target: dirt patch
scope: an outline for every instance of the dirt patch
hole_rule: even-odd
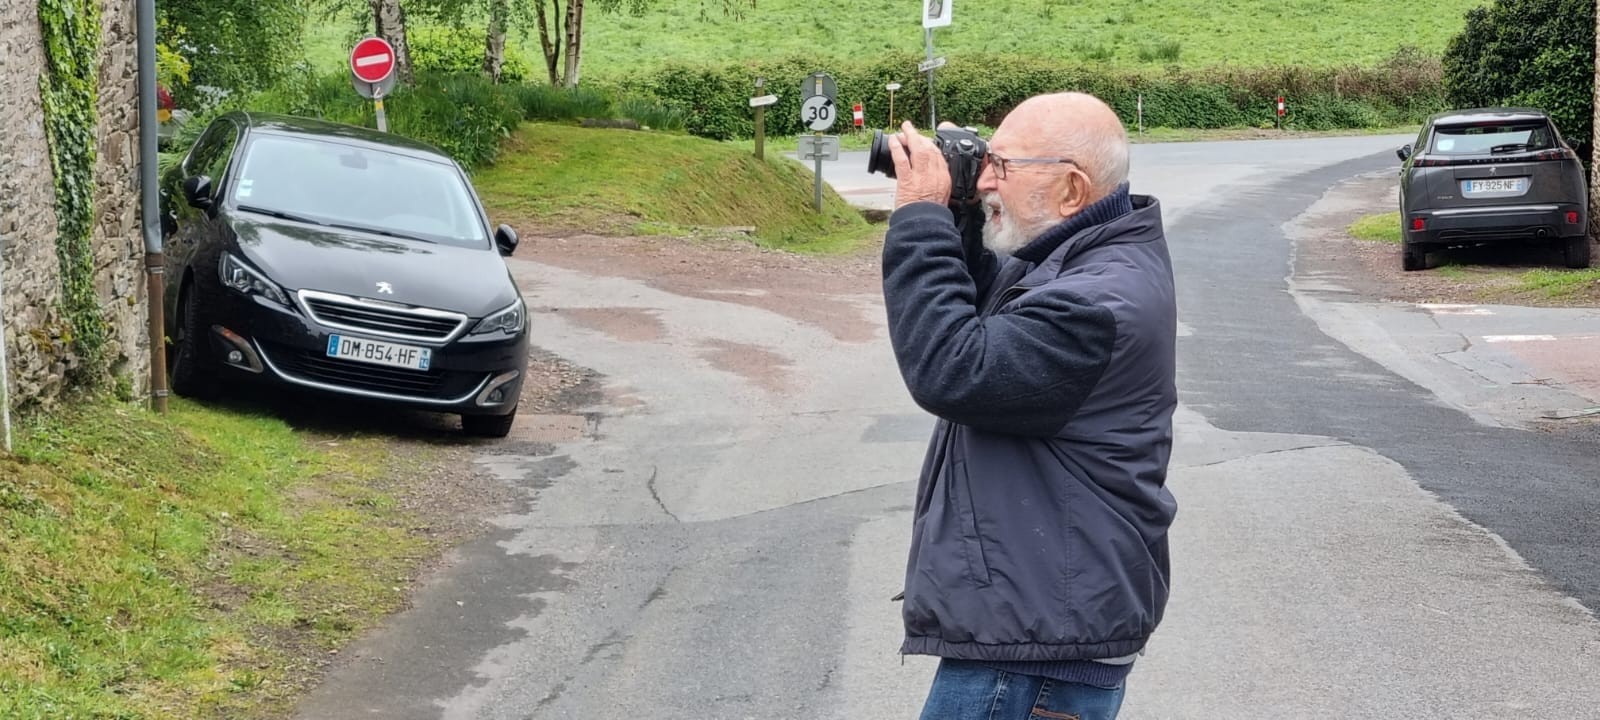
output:
[[[1551,246],[1537,247],[1513,244],[1444,250],[1430,254],[1430,270],[1407,272],[1401,268],[1401,245],[1354,239],[1347,230],[1351,224],[1371,214],[1395,211],[1397,175],[1387,172],[1362,176],[1334,188],[1326,198],[1329,211],[1302,220],[1304,234],[1297,246],[1297,264],[1304,276],[1337,276],[1339,284],[1366,300],[1437,304],[1503,304],[1548,307],[1600,307],[1600,279],[1564,269],[1559,248]]]
[[[787,369],[789,365],[788,359],[758,346],[720,340],[709,340],[702,343],[704,350],[702,354],[715,368],[736,374],[769,392],[781,394],[789,388]]]
[[[665,326],[652,310],[643,308],[607,307],[603,308],[573,308],[561,309],[553,308],[548,310],[569,319],[586,328],[598,331],[623,342],[652,342],[664,339],[666,335]]]
[[[823,329],[841,342],[866,343],[876,339],[878,324],[873,300],[882,296],[879,262],[881,239],[849,256],[819,257],[762,249],[750,243],[732,240],[576,235],[567,237],[525,237],[515,257],[588,273],[628,278],[677,295],[742,304],[767,310]],[[591,326],[605,332],[644,332],[625,314],[615,317],[590,315]],[[519,278],[519,282],[536,282],[536,278]]]

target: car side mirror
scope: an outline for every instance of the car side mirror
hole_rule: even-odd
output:
[[[495,233],[495,243],[500,252],[504,256],[509,256],[513,254],[519,243],[519,239],[515,231],[507,225],[501,223],[498,227]]]
[[[1408,160],[1412,153],[1412,146],[1409,143],[1396,151],[1397,156],[1402,162]]]
[[[188,177],[183,183],[182,189],[189,204],[197,209],[208,210],[213,206],[212,189],[211,179],[206,175]]]

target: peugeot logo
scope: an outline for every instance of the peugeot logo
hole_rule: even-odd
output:
[[[384,294],[393,294],[393,289],[391,284],[387,282],[376,282],[378,292]]]
[[[1497,167],[1491,167],[1490,170],[1490,174],[1492,175],[1497,173]]]

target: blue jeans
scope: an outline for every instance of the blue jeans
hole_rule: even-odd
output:
[[[920,720],[1113,720],[1120,710],[1125,688],[1107,689],[994,670],[976,663],[943,659],[937,671]]]

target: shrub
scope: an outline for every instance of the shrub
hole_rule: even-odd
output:
[[[414,70],[421,72],[454,73],[482,72],[485,50],[484,30],[444,25],[417,25],[408,28],[407,35]],[[532,67],[527,60],[507,46],[501,73],[502,82],[520,82],[536,79]]]
[[[1587,157],[1592,144],[1595,41],[1595,0],[1497,0],[1493,4],[1468,11],[1465,29],[1448,44],[1443,61],[1443,78],[1450,102],[1459,107],[1498,106],[1530,106],[1548,111],[1562,134]]]

